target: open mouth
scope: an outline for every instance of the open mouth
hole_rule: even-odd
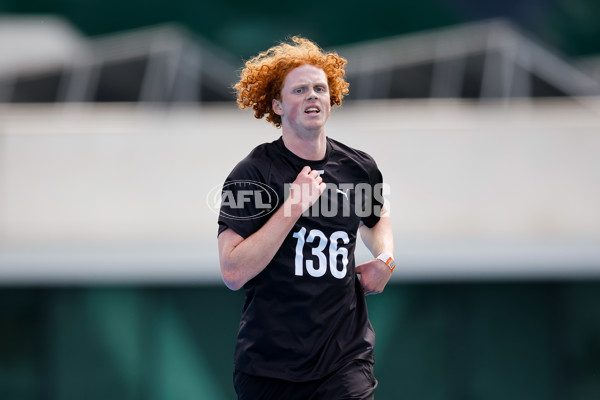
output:
[[[304,112],[308,114],[315,113],[320,113],[320,109],[317,107],[308,107]]]

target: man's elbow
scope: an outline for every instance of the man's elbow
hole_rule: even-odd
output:
[[[227,265],[223,262],[221,262],[221,272],[222,278],[226,286],[231,290],[236,291],[243,287],[245,283],[243,280],[233,267]]]
[[[236,291],[242,288],[244,284],[239,280],[229,278],[224,275],[222,277],[224,282],[227,287],[228,288],[233,291]]]

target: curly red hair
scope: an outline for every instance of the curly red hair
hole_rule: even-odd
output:
[[[237,102],[240,109],[253,108],[254,116],[259,119],[266,115],[266,120],[279,128],[281,124],[281,117],[275,113],[272,107],[272,99],[279,99],[285,78],[292,69],[307,64],[321,68],[327,77],[330,95],[331,106],[341,105],[343,96],[348,94],[349,85],[344,78],[345,72],[344,68],[347,61],[336,53],[324,53],[313,41],[296,36],[291,38],[294,43],[282,43],[259,54],[245,63],[245,67],[241,72],[240,81],[233,86],[237,91]]]

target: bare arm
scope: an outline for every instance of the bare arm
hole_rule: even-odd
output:
[[[324,191],[325,186],[317,171],[311,171],[309,167],[305,167],[300,173],[292,185],[290,196],[283,204],[260,229],[245,239],[230,229],[223,231],[218,238],[220,266],[223,279],[226,285],[233,290],[237,290],[257,275],[267,266],[281,246],[285,238],[303,212],[315,202]]]
[[[360,234],[363,241],[375,258],[383,252],[392,255],[394,250],[393,235],[389,214],[384,206],[382,209],[382,214],[380,219],[374,227],[370,228],[362,224],[360,228]],[[384,289],[391,276],[391,272],[388,266],[382,260],[375,259],[357,266],[356,269],[357,274],[361,275],[361,284],[366,295],[381,293]]]

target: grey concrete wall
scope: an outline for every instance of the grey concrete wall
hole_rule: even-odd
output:
[[[0,111],[0,281],[32,280],[146,280],[175,281],[219,279],[216,249],[216,215],[207,201],[208,192],[222,182],[235,163],[259,143],[276,139],[280,132],[263,121],[254,120],[250,111],[237,111],[233,105],[213,105],[200,108],[155,108],[126,105],[3,105]],[[388,194],[400,267],[396,279],[454,279],[544,276],[554,277],[600,275],[600,101],[596,99],[569,99],[505,104],[438,101],[349,102],[332,113],[327,131],[331,137],[369,152],[377,161],[391,190]],[[364,247],[358,248],[358,260],[370,257]]]

